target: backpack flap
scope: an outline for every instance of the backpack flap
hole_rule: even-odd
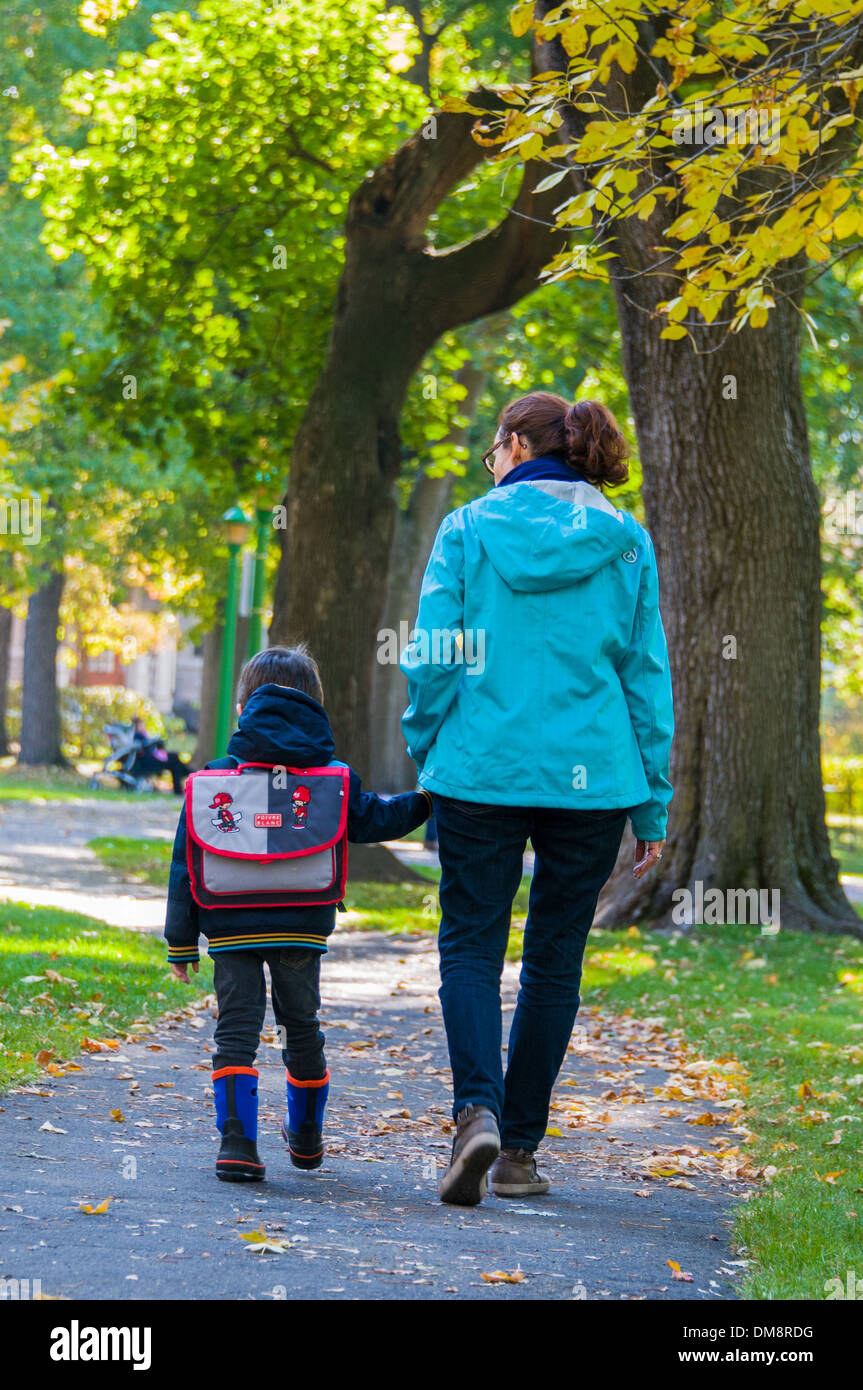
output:
[[[321,768],[289,769],[260,764],[241,764],[235,769],[206,770],[189,775],[186,788],[187,858],[193,895],[200,906],[241,908],[288,907],[339,902],[343,894],[347,873],[347,843],[346,839],[349,769],[338,764]]]

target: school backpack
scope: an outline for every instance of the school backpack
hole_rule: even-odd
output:
[[[342,764],[300,769],[257,763],[239,763],[236,768],[203,770],[188,776],[186,789],[187,861],[194,899],[202,908],[276,908],[338,903],[343,897],[347,875],[347,817],[350,770]]]

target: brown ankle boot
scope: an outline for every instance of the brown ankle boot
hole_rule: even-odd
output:
[[[490,1175],[492,1192],[500,1198],[545,1195],[550,1190],[550,1182],[537,1172],[534,1152],[522,1149],[502,1150],[494,1164]]]
[[[457,1115],[451,1162],[439,1185],[439,1196],[444,1203],[468,1206],[477,1205],[487,1193],[487,1172],[500,1152],[500,1138],[497,1122],[492,1112],[487,1107],[468,1105]]]

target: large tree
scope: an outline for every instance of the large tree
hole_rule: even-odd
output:
[[[781,923],[792,927],[860,931],[860,924],[838,883],[827,835],[819,750],[820,624],[819,499],[812,475],[798,365],[802,294],[813,264],[830,260],[830,242],[856,236],[861,160],[854,141],[863,7],[812,6],[811,22],[801,23],[793,4],[761,0],[723,15],[693,0],[674,9],[646,0],[558,5],[541,1],[518,6],[516,28],[527,29],[535,17],[544,80],[510,117],[506,139],[519,138],[527,150],[556,128],[557,181],[574,177],[577,193],[560,190],[559,224],[584,229],[580,244],[557,260],[555,273],[609,273],[617,300],[624,360],[643,471],[646,518],[656,545],[678,715],[672,767],[675,791],[663,871],[637,884],[630,873],[631,845],[625,846],[598,920],[625,923],[636,917],[668,919],[674,889],[700,881],[709,889],[764,887],[781,890]],[[781,102],[784,131],[777,143],[712,137],[690,126],[684,143],[673,135],[698,113],[697,101],[735,113]]]
[[[494,225],[457,246],[433,247],[427,236],[428,223],[450,191],[483,159],[483,149],[473,138],[474,118],[462,113],[444,113],[433,117],[362,183],[351,199],[345,230],[345,259],[325,363],[294,441],[287,503],[288,525],[274,604],[273,639],[305,638],[323,661],[332,693],[332,719],[340,741],[361,768],[368,764],[370,699],[375,639],[384,605],[389,554],[396,511],[394,488],[403,461],[399,421],[409,381],[434,343],[448,330],[511,306],[537,286],[539,273],[556,248],[547,224],[555,199],[535,191],[537,171],[528,164],[512,208]],[[495,93],[476,93],[477,105],[499,106]]]

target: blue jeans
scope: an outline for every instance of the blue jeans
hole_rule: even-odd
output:
[[[628,810],[584,811],[477,804],[434,796],[441,863],[439,944],[441,979],[440,996],[454,1081],[453,1117],[468,1104],[487,1106],[498,1118],[503,1148],[535,1150],[546,1132],[551,1092],[566,1053],[579,1003],[582,960],[599,893],[614,867]],[[500,984],[509,934],[512,903],[522,877],[524,852],[529,837],[535,852],[518,996],[510,1033],[505,1079],[503,1074]]]

